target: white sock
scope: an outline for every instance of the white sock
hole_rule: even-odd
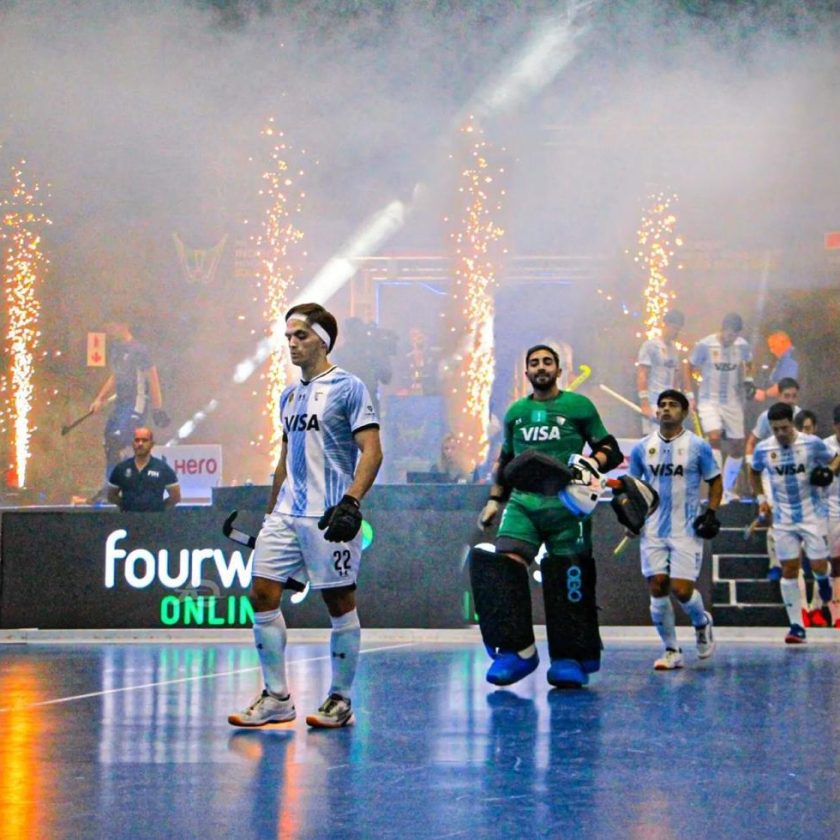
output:
[[[270,612],[255,612],[254,617],[253,632],[266,688],[279,698],[286,698],[289,694],[286,678],[285,659],[285,651],[287,639],[287,630],[282,612],[280,608]]]
[[[743,457],[738,458],[729,456],[725,459],[723,470],[723,476],[724,492],[732,492],[736,484],[743,462]]]
[[[689,617],[693,626],[698,627],[705,626],[706,622],[704,601],[699,591],[695,589],[691,597],[686,603],[680,602],[680,606]]]
[[[650,596],[650,612],[653,623],[666,648],[678,649],[675,624],[675,616],[670,596],[660,597]]]
[[[802,621],[801,614],[801,599],[798,580],[783,577],[780,582],[781,595],[786,609],[790,624],[794,624],[801,625]]]
[[[719,470],[722,470],[723,461],[723,457],[720,449],[713,448],[713,457],[716,464]]]
[[[349,699],[358,661],[360,648],[360,625],[357,610],[354,609],[338,617],[331,616],[332,631],[330,641],[330,646],[332,666],[332,683],[330,689],[330,694],[338,694]]]
[[[519,658],[527,659],[531,658],[536,652],[536,648],[535,644],[531,644],[526,648],[518,652]]]

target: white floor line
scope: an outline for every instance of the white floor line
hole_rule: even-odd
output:
[[[52,699],[24,705],[4,708],[0,708],[0,713],[17,712],[39,707],[64,703],[101,696],[168,685],[177,684],[250,672],[259,670],[260,666],[252,667],[223,672],[218,672],[136,685]],[[360,655],[416,645],[415,641],[373,648],[361,649]],[[287,668],[299,664],[330,660],[329,655],[297,659],[287,662]]]

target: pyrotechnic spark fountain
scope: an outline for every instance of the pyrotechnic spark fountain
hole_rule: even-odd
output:
[[[12,182],[7,195],[1,199],[4,282],[8,309],[7,316],[6,348],[10,363],[8,378],[14,459],[11,470],[19,487],[25,486],[27,465],[30,457],[31,417],[33,394],[34,354],[40,334],[37,328],[40,306],[36,293],[38,283],[47,269],[49,261],[43,252],[40,231],[43,225],[51,223],[45,213],[38,184],[26,185],[23,169],[25,161],[11,167]]]
[[[678,195],[661,192],[649,196],[650,206],[644,211],[637,235],[638,248],[633,260],[646,272],[647,282],[643,295],[645,304],[644,321],[644,331],[647,339],[657,337],[661,334],[662,320],[675,296],[667,289],[668,283],[667,271],[675,254],[674,248],[683,245],[682,240],[674,234],[677,219],[671,209]]]
[[[305,150],[296,151],[285,141],[283,132],[274,127],[274,121],[271,117],[261,133],[271,144],[270,167],[261,175],[265,185],[260,192],[267,204],[259,233],[252,236],[260,266],[259,273],[260,284],[265,288],[265,317],[271,331],[271,353],[269,370],[267,374],[267,405],[265,413],[269,415],[271,427],[270,452],[273,466],[277,461],[282,443],[282,428],[279,409],[280,396],[287,383],[287,349],[285,345],[283,317],[289,306],[287,293],[294,277],[294,270],[289,257],[305,236],[294,220],[300,215],[305,194],[296,184],[305,174],[303,169],[290,163],[290,157],[306,156]]]
[[[498,222],[505,191],[501,185],[504,168],[492,166],[487,156],[491,151],[479,127],[470,120],[461,131],[469,146],[467,164],[461,173],[458,191],[460,217],[450,220],[453,226],[450,237],[454,257],[451,305],[446,317],[447,342],[450,360],[445,367],[447,405],[450,428],[460,442],[460,450],[467,465],[474,466],[482,462],[487,454],[488,407],[493,380],[493,291],[497,284],[497,257],[507,251],[499,244],[505,232]]]

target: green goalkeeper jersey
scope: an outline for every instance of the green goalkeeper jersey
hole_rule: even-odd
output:
[[[529,448],[541,451],[566,464],[570,455],[582,453],[584,446],[606,438],[608,434],[593,403],[587,398],[572,392],[561,392],[557,397],[546,401],[538,401],[529,396],[510,405],[505,417],[505,434],[502,449],[503,459],[508,460]],[[571,513],[560,499],[514,490],[502,516],[497,534],[535,545],[544,542],[550,554],[563,555],[591,549],[591,523],[589,517],[582,520]]]

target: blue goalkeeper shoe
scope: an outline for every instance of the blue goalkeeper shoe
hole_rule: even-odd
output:
[[[554,659],[547,673],[547,681],[556,688],[580,688],[588,684],[589,676],[580,662],[570,659]]]
[[[521,680],[535,671],[539,663],[539,655],[535,652],[530,658],[522,658],[517,653],[508,651],[499,651],[494,654],[494,660],[487,672],[486,678],[491,684],[503,686],[512,684]]]

